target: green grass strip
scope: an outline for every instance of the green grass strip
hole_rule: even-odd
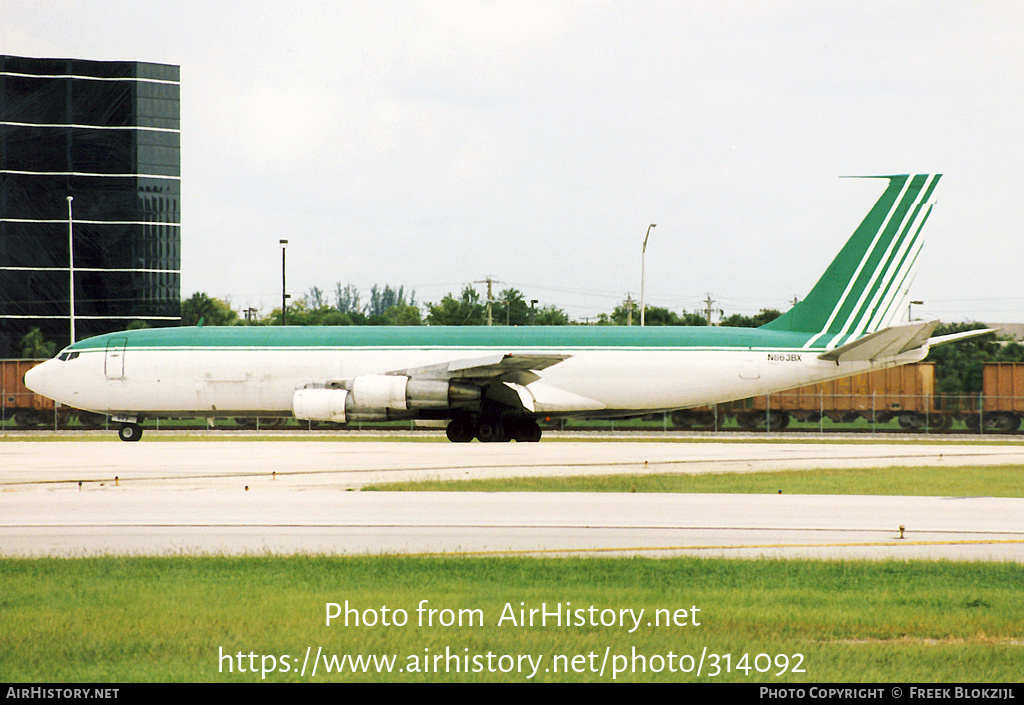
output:
[[[390,483],[367,486],[362,490],[400,491],[635,492],[726,493],[762,494],[767,493],[840,495],[969,496],[1024,497],[1024,467],[1013,465],[998,466],[930,467],[900,467],[853,469],[831,469],[742,473],[668,474],[624,474],[556,477],[531,477]]]
[[[1024,565],[983,563],[742,560],[683,558],[576,559],[367,557],[174,557],[0,560],[0,673],[6,682],[200,682],[303,681],[477,682],[580,681],[598,682],[615,681],[720,682],[1019,682],[1024,642]],[[333,673],[320,661],[317,676],[299,674],[307,649],[332,657],[394,657],[393,672],[380,674],[371,661]],[[570,622],[541,624],[537,610],[563,613],[579,609]],[[347,604],[354,611],[326,626],[327,603]],[[531,677],[522,655],[542,659]],[[624,610],[641,611],[638,628]],[[695,673],[703,653],[702,675]]]

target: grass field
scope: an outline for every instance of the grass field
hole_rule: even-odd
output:
[[[1024,467],[1009,465],[1003,466],[924,467],[920,468],[897,467],[857,469],[830,469],[744,473],[671,474],[633,474],[432,481],[381,484],[364,487],[363,491],[469,491],[570,492],[640,492],[825,494],[870,495],[1024,497]]]
[[[145,558],[0,559],[0,681],[85,683],[302,681],[473,682],[581,681],[908,683],[1020,682],[1024,640],[1024,566],[1018,564],[911,561],[801,561],[694,558],[614,559],[269,556],[247,557],[192,557],[183,555]],[[377,489],[558,491],[808,493],[1024,497],[1024,474],[1019,466],[943,468],[896,468],[690,475],[633,475],[405,484]],[[574,624],[518,624],[532,609],[572,615]],[[326,611],[333,602],[342,614],[326,627]],[[360,623],[344,625],[346,602]]]
[[[704,559],[469,559],[289,557],[204,558],[178,557],[0,560],[0,680],[11,682],[103,682],[322,681],[525,681],[954,682],[1019,682],[1024,640],[1024,569],[1021,565],[930,562],[836,562]],[[541,609],[571,616],[574,624],[519,625],[520,610]],[[323,659],[299,674],[308,649],[311,656],[368,658],[330,674]],[[326,627],[327,603],[337,603],[343,614]],[[417,608],[426,599],[424,614],[434,625],[420,626]],[[380,673],[383,655],[393,660],[391,673]],[[345,602],[353,610],[345,627]]]

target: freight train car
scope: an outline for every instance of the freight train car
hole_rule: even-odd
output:
[[[0,420],[13,420],[14,424],[20,427],[32,427],[40,424],[65,425],[71,417],[68,409],[56,409],[53,400],[34,393],[24,385],[24,374],[44,360],[18,359],[16,360],[0,360]]]
[[[1008,433],[1018,430],[1024,417],[1024,363],[985,363],[983,375],[983,394],[936,395],[935,362],[920,362],[798,388],[776,394],[745,399],[717,406],[676,411],[672,415],[673,424],[681,428],[695,427],[719,428],[731,417],[742,428],[779,430],[788,426],[791,421],[814,422],[827,418],[836,423],[849,423],[862,419],[876,423],[886,423],[895,420],[906,430],[942,431],[951,428],[955,421],[963,422],[969,430],[977,432],[989,431]]]
[[[895,419],[903,429],[914,430],[927,427],[933,430],[947,429],[952,419],[949,414],[938,414],[934,408],[935,363],[921,362],[806,386],[780,393],[734,402],[726,408],[734,414],[739,425],[746,429],[763,428],[766,424],[773,428],[785,428],[791,418],[806,422],[817,422],[823,418],[847,423],[862,419],[872,422],[887,423]]]
[[[972,409],[964,410],[963,417],[969,429],[978,430],[980,425],[984,423],[984,430],[993,430],[999,432],[1013,432],[1019,430],[1024,413],[1024,363],[986,363],[983,370],[983,385],[984,393],[980,402]]]

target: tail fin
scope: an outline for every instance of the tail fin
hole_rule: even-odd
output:
[[[920,233],[932,210],[928,200],[942,175],[887,175],[890,184],[807,297],[782,316],[765,325],[764,329],[812,333],[805,347],[833,348],[863,335],[889,327],[906,308],[909,289],[922,243]]]

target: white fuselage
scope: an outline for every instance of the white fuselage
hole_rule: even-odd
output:
[[[305,386],[318,384],[494,354],[495,349],[342,349],[325,347],[296,349],[245,349],[203,348],[180,350],[133,348],[126,350],[87,349],[71,360],[50,360],[34,369],[27,379],[31,388],[66,405],[80,409],[116,415],[291,415],[294,391]],[[537,373],[537,384],[596,402],[581,408],[549,408],[546,412],[567,415],[594,415],[671,410],[744,398],[922,359],[927,352],[926,348],[878,363],[825,361],[808,351],[645,349],[569,350],[534,349],[511,350],[506,347],[500,351],[514,353],[566,353],[569,358]]]

